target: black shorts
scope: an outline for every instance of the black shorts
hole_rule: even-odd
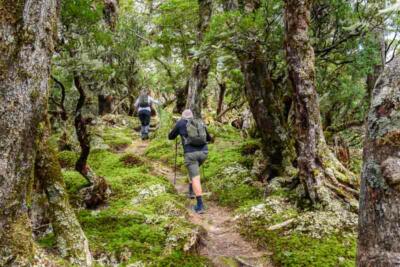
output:
[[[143,110],[139,111],[138,115],[141,122],[141,125],[144,126],[148,126],[150,124],[151,112],[147,110]]]

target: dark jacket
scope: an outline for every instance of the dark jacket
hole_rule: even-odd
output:
[[[186,126],[188,122],[188,120],[184,119],[180,119],[176,124],[175,126],[169,134],[169,137],[168,135],[169,140],[173,140],[174,139],[179,135],[181,136],[184,152],[185,153],[187,153],[199,151],[208,151],[208,149],[207,144],[203,146],[198,147],[190,145],[186,145],[185,146],[183,137],[184,138],[188,137],[187,129]],[[211,137],[206,128],[207,138],[207,142],[211,141]]]

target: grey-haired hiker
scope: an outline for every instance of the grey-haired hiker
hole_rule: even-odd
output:
[[[157,100],[153,99],[150,95],[150,91],[146,89],[145,89],[141,91],[140,95],[136,101],[134,105],[138,112],[138,116],[141,122],[141,136],[142,140],[148,139],[149,135],[150,124],[151,114],[151,108],[152,104],[157,104],[157,105],[161,104]]]
[[[197,203],[193,208],[194,211],[200,214],[204,212],[202,197],[202,190],[200,178],[200,167],[204,162],[208,155],[208,148],[207,144],[211,139],[203,120],[194,118],[191,110],[187,109],[182,113],[182,117],[176,124],[168,136],[171,141],[179,135],[181,136],[184,152],[184,161],[189,173],[190,182],[189,185],[189,196],[196,196]]]

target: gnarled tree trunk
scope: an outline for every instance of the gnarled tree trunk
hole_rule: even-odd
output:
[[[192,68],[192,72],[188,82],[188,92],[186,104],[186,108],[188,108],[192,110],[195,117],[201,118],[202,103],[202,91],[206,88],[207,84],[208,75],[210,68],[210,60],[208,55],[202,54],[196,60]],[[199,6],[199,19],[198,28],[197,45],[199,49],[200,47],[205,33],[207,29],[211,19],[212,11],[212,0],[198,0]]]
[[[376,267],[385,266],[400,266],[400,230],[399,226],[400,216],[399,204],[400,200],[400,91],[399,87],[400,81],[400,58],[397,58],[387,66],[378,80],[373,91],[370,110],[368,115],[367,130],[364,147],[364,161],[363,165],[360,198],[359,225],[358,250],[358,266],[372,266]]]
[[[268,72],[267,65],[262,55],[261,50],[258,44],[254,44],[252,47],[248,47],[247,53],[237,53],[241,63],[241,69],[244,76],[245,84],[245,92],[247,100],[263,142],[263,151],[267,161],[268,161],[267,178],[272,178],[281,174],[284,170],[285,151],[287,151],[289,144],[289,135],[283,115],[283,106],[277,101],[276,90]]]
[[[315,84],[314,52],[309,40],[308,31],[310,20],[310,16],[311,0],[285,0],[285,28],[286,38],[285,42],[286,50],[286,57],[288,66],[289,76],[293,90],[294,96],[296,124],[296,147],[298,156],[297,161],[300,180],[305,188],[308,196],[314,204],[319,203],[326,205],[330,205],[334,199],[339,198],[354,208],[357,208],[356,198],[358,193],[355,187],[357,180],[335,157],[326,144],[322,129],[318,99]]]
[[[290,136],[286,124],[286,119],[284,115],[283,105],[277,90],[275,87],[268,71],[267,63],[259,43],[255,41],[247,44],[245,51],[237,51],[236,54],[240,61],[241,70],[244,77],[246,98],[253,116],[259,133],[262,139],[263,147],[263,153],[268,162],[268,166],[266,170],[267,179],[270,179],[284,172],[284,167],[291,164],[288,153],[290,144],[289,140]],[[237,5],[233,0],[230,6],[232,8],[240,8],[241,12],[253,13],[260,8],[261,3],[257,0],[246,1],[246,8],[242,5]],[[232,9],[225,9],[229,11]]]
[[[89,248],[88,241],[76,217],[74,212],[69,203],[68,195],[65,188],[65,184],[61,172],[61,168],[57,159],[57,152],[49,146],[46,136],[45,139],[39,146],[35,166],[35,176],[39,181],[47,197],[49,205],[48,210],[50,220],[57,242],[58,249],[62,257],[68,259],[70,263],[79,266],[92,266],[92,257]]]
[[[85,118],[82,113],[86,98],[86,95],[79,76],[75,72],[74,77],[74,84],[78,91],[80,96],[76,107],[74,123],[77,136],[81,149],[81,153],[75,165],[75,169],[85,177],[90,184],[89,187],[82,189],[83,196],[86,207],[90,208],[94,208],[106,202],[110,193],[109,186],[104,178],[96,175],[91,169],[87,162],[90,152],[90,134],[87,129],[87,125],[92,122],[90,118]]]
[[[32,174],[36,148],[36,137],[41,128],[38,124],[42,121],[45,110],[48,90],[48,80],[50,76],[50,60],[53,49],[53,38],[56,31],[57,19],[57,0],[41,0],[33,1],[15,0],[15,1],[0,1],[0,152],[0,266],[28,266],[34,261],[35,247],[32,238],[32,233],[27,211],[32,183]]]

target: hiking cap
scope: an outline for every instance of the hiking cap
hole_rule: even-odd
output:
[[[191,119],[193,118],[193,114],[191,110],[189,109],[187,109],[183,111],[182,116],[183,119]]]

